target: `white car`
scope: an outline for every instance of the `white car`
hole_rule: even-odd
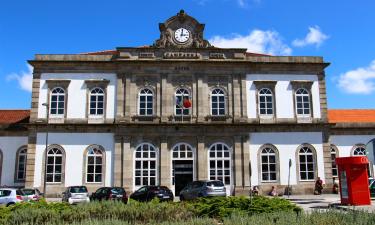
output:
[[[10,188],[0,188],[0,205],[6,205],[7,207],[9,206],[23,201],[23,194],[21,190]]]
[[[70,204],[82,203],[86,203],[90,202],[89,194],[87,189],[86,186],[71,186],[67,188],[65,192],[61,193],[63,194],[62,201],[68,202]]]
[[[42,197],[43,193],[41,193],[38,189],[34,188],[24,188],[20,190],[23,192],[24,196],[24,200],[33,201],[39,201]]]

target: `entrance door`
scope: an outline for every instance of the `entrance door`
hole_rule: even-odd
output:
[[[175,183],[175,196],[179,196],[181,190],[189,183],[193,181],[193,160],[173,160],[173,167]]]

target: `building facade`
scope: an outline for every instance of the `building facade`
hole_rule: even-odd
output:
[[[246,49],[226,49],[213,47],[204,37],[204,25],[181,10],[177,15],[159,24],[160,37],[153,45],[138,47],[119,47],[114,50],[80,54],[64,54],[58,55],[38,54],[29,62],[34,68],[31,110],[28,120],[5,121],[1,129],[0,145],[1,185],[35,187],[43,190],[46,182],[46,193],[51,196],[62,192],[65,187],[73,185],[85,185],[91,190],[104,186],[123,186],[129,193],[144,185],[164,185],[170,187],[176,194],[191,180],[221,179],[227,187],[228,194],[247,194],[251,185],[258,185],[265,193],[275,186],[282,190],[287,186],[289,179],[293,193],[312,193],[316,178],[321,177],[329,188],[337,172],[333,159],[338,156],[361,155],[366,154],[366,144],[375,138],[375,112],[370,110],[328,110],[325,81],[325,69],[329,64],[321,57],[287,57],[248,53]]]

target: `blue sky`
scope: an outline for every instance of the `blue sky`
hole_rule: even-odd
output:
[[[182,9],[206,25],[204,37],[216,45],[226,47],[248,47],[249,51],[269,53],[278,55],[307,56],[323,56],[331,65],[326,69],[328,100],[329,108],[375,108],[375,31],[374,27],[375,15],[375,1],[371,0],[356,1],[352,0],[316,0],[312,1],[288,0],[159,0],[118,1],[108,0],[104,1],[92,0],[88,1],[68,0],[61,1],[43,0],[15,0],[0,2],[0,82],[3,86],[0,90],[0,109],[30,108],[30,70],[26,61],[33,58],[35,53],[77,53],[104,50],[122,46],[137,46],[151,44],[159,37],[158,23],[162,22]]]

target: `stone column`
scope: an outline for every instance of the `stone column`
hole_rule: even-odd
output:
[[[123,180],[124,185],[127,190],[132,192],[133,190],[134,183],[133,180],[134,173],[133,168],[133,155],[134,149],[132,149],[131,144],[131,138],[128,136],[124,136],[123,139],[123,170],[124,182]]]
[[[323,71],[322,73],[318,74],[319,91],[320,105],[321,117],[324,122],[328,122],[327,102],[326,85],[325,76],[325,72]]]
[[[170,152],[168,148],[168,144],[167,137],[161,137],[160,140],[160,150],[159,159],[160,167],[159,165],[160,183],[159,181],[160,185],[161,185],[169,187],[171,186],[171,169],[170,164],[171,166]]]
[[[156,111],[155,109],[156,115],[156,116],[161,117],[161,105],[162,97],[161,82],[157,82],[156,85],[156,101],[153,103],[155,103]]]
[[[40,84],[40,78],[41,74],[34,71],[33,75],[32,92],[32,97],[30,115],[30,123],[35,122],[38,118],[39,96],[40,90],[39,92]],[[45,110],[43,106],[42,110]]]
[[[232,167],[233,169],[233,179],[234,177],[233,183],[235,187],[235,195],[237,192],[241,192],[243,184],[243,176],[242,148],[242,137],[240,136],[234,136],[233,147],[233,162],[234,162]]]
[[[329,184],[329,185],[333,184],[332,166],[331,157],[331,148],[329,140],[329,131],[324,129],[322,134],[323,136],[323,156],[324,164],[325,184]],[[331,189],[330,189],[328,190],[333,190]]]
[[[114,168],[114,173],[113,177],[114,183],[113,185],[118,187],[122,187],[124,186],[123,173],[123,162],[124,164],[123,157],[123,141],[122,137],[118,136],[115,136],[115,147],[113,156]]]
[[[132,113],[132,109],[136,108],[136,103],[134,103],[135,99],[133,95],[130,93],[132,93],[131,86],[131,78],[129,75],[125,75],[124,80],[124,88],[125,86],[124,95],[125,100],[124,103],[125,107],[124,108],[124,116],[126,121],[129,122],[130,122]],[[135,91],[134,89],[133,91]]]
[[[246,78],[246,74],[242,74],[240,77],[241,93],[241,121],[246,122],[248,118],[247,111],[247,95]]]
[[[28,143],[27,150],[27,155],[26,170],[25,187],[28,188],[32,188],[34,187],[35,165],[36,145],[37,138],[36,135],[36,130],[32,129],[29,129]],[[41,184],[43,184],[43,181],[41,181]],[[40,170],[43,171],[44,171],[44,169]],[[42,174],[42,178],[44,177]]]
[[[243,137],[242,135],[243,157],[243,174],[244,184],[245,188],[249,188],[250,184],[249,170],[250,156],[250,139],[249,135],[244,135]]]
[[[197,176],[198,180],[204,180],[208,179],[208,157],[207,150],[205,147],[205,143],[204,136],[198,136],[197,139],[197,143],[196,156],[197,154],[196,163],[197,167],[196,172],[197,170]]]
[[[233,117],[235,122],[239,122],[241,115],[242,102],[241,99],[241,82],[240,75],[238,74],[234,74],[233,77],[233,89],[232,87],[233,93],[232,91],[233,99]]]
[[[116,119],[119,120],[119,119],[124,117],[124,96],[125,98],[124,87],[123,78],[121,74],[118,74],[117,77],[117,86],[116,91],[117,89],[116,97],[117,101]]]
[[[209,99],[210,95],[208,89],[207,78],[202,76],[204,75],[202,74],[196,74],[197,84],[198,100],[197,98],[198,104],[198,108],[197,106],[198,111],[198,115],[197,121],[200,122],[204,122],[207,115],[209,115],[210,106],[208,105],[210,104]]]
[[[172,96],[170,92],[168,91],[169,89],[167,83],[167,75],[165,74],[161,74],[161,112],[161,122],[168,122],[169,107],[168,106],[169,101],[167,100]]]

